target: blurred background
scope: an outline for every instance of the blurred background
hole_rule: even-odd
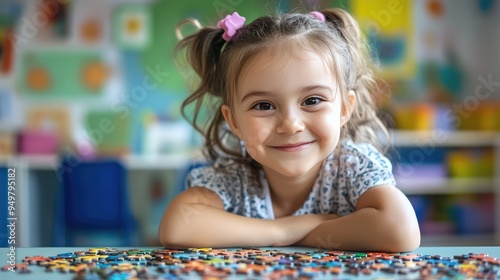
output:
[[[328,7],[342,7],[354,15],[372,49],[372,57],[379,66],[380,82],[385,81],[384,92],[377,99],[382,115],[391,129],[391,148],[389,152],[400,189],[410,198],[418,217],[423,237],[422,245],[500,245],[500,121],[500,66],[498,52],[500,44],[500,4],[494,0],[371,0],[309,0],[295,1],[191,0],[187,1],[147,0],[1,0],[0,7],[0,185],[0,224],[16,216],[15,240],[17,246],[158,246],[157,228],[164,209],[175,195],[182,190],[184,176],[199,154],[200,140],[180,114],[180,104],[189,91],[174,65],[175,24],[186,17],[198,18],[203,25],[213,25],[227,14],[237,11],[251,21],[270,12],[310,11]],[[7,226],[0,226],[0,246],[7,246],[13,232]],[[7,192],[7,178],[15,182],[15,195]]]

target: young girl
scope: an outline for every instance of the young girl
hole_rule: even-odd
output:
[[[348,13],[339,9],[329,9],[319,12],[262,17],[246,25],[245,19],[235,12],[219,22],[216,27],[202,27],[194,21],[200,29],[194,34],[181,40],[177,49],[186,51],[188,61],[199,77],[197,88],[183,103],[183,112],[194,107],[193,125],[205,138],[205,150],[211,164],[193,169],[188,176],[186,190],[175,198],[165,211],[159,229],[159,239],[166,247],[305,246],[347,250],[378,251],[412,251],[420,245],[420,233],[415,214],[408,200],[395,186],[391,163],[377,150],[379,135],[387,132],[377,115],[371,93],[374,83],[366,51],[357,23]]]

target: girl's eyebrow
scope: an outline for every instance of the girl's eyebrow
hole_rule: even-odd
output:
[[[328,91],[333,94],[333,92],[332,88],[329,87],[324,85],[312,85],[310,86],[305,87],[300,91],[305,92],[312,91],[318,89],[324,90]]]
[[[271,94],[271,92],[269,91],[253,91],[246,93],[242,98],[240,102],[243,103],[244,101],[245,100],[251,97],[262,97]],[[301,89],[300,92],[307,92],[312,91],[318,89],[324,90],[328,91],[333,94],[333,90],[329,87],[324,85],[309,85],[311,86],[307,86]]]
[[[272,92],[266,91],[253,91],[245,94],[242,98],[240,102],[243,103],[245,99],[247,99],[251,97],[260,97],[265,96],[270,94]]]

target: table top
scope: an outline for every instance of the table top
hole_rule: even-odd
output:
[[[278,273],[294,273],[294,277],[306,275],[323,279],[339,278],[373,279],[379,277],[386,279],[401,278],[403,273],[407,279],[420,279],[423,273],[442,274],[450,276],[465,275],[471,276],[471,273],[482,273],[488,276],[500,277],[500,245],[492,247],[421,247],[412,252],[397,254],[329,251],[317,248],[297,247],[269,247],[255,248],[244,251],[240,248],[215,249],[171,250],[157,247],[121,248],[95,248],[57,247],[17,248],[13,251],[8,248],[0,248],[1,279],[72,279],[77,275],[73,272],[62,272],[55,269],[51,272],[46,272],[46,267],[33,264],[26,266],[30,272],[21,274],[22,267],[15,272],[9,271],[10,261],[15,259],[15,264],[23,263],[23,258],[37,256],[54,258],[58,256],[70,258],[74,267],[78,261],[81,266],[84,261],[79,260],[75,252],[84,256],[92,256],[92,251],[105,256],[98,260],[90,260],[89,262],[100,263],[103,258],[117,254],[136,255],[135,258],[126,259],[111,268],[112,261],[107,259],[108,264],[102,267],[109,279],[126,279],[125,276],[148,272],[155,279],[174,279],[188,275],[193,278],[203,279],[199,274],[182,270],[189,266],[204,264],[204,270],[211,264],[210,276],[217,276],[232,269],[231,279],[245,279],[251,276],[255,279],[257,269],[262,269],[260,276]],[[154,257],[170,255],[175,263],[166,262],[159,264],[154,261],[145,261],[141,254],[150,255]],[[87,267],[83,279],[101,279],[102,275]],[[275,258],[273,265],[265,263],[268,258]],[[238,251],[246,253],[233,258]],[[217,256],[209,254],[219,252]],[[280,260],[278,265],[276,262],[278,256]],[[252,267],[253,271],[247,271]],[[225,266],[226,271],[222,271]]]

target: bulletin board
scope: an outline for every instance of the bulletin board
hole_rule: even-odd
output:
[[[19,68],[19,72],[16,76],[19,92],[27,97],[41,99],[59,99],[70,100],[75,98],[100,96],[103,92],[105,83],[107,78],[107,67],[103,60],[103,54],[97,51],[85,50],[52,50],[33,50],[27,51],[21,56]]]
[[[411,79],[415,76],[416,66],[414,45],[413,6],[412,1],[408,0],[388,1],[374,1],[352,0],[350,4],[353,15],[358,22],[361,30],[371,47],[373,57],[379,61],[381,68],[381,74],[384,78],[393,79]]]

